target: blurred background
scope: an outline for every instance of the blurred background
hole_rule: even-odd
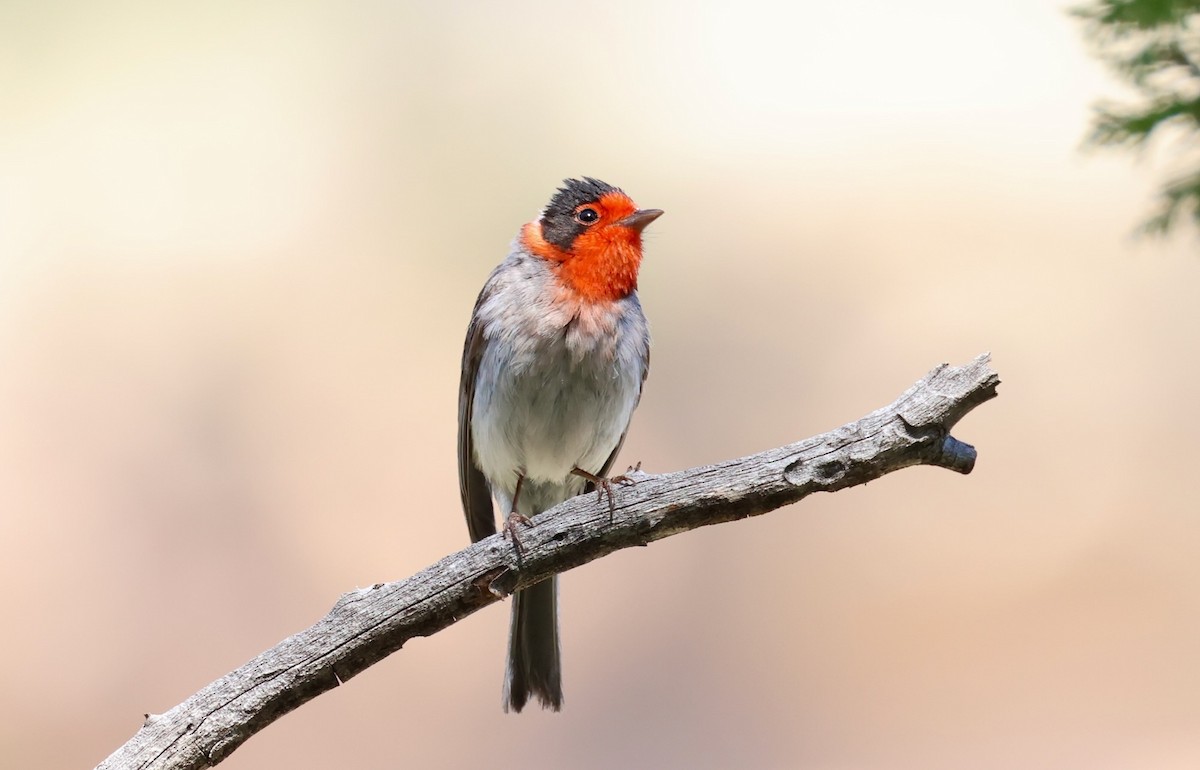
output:
[[[1193,239],[1133,240],[1154,195],[1159,161],[1079,152],[1094,101],[1122,92],[1089,54],[1063,5],[1042,0],[807,3],[555,2],[6,3],[0,6],[0,598],[7,621],[0,642],[0,753],[8,767],[89,768],[129,739],[147,712],[160,712],[323,615],[344,590],[405,577],[467,543],[455,468],[456,395],[463,332],[477,291],[516,233],[566,176],[592,175],[622,186],[642,205],[668,211],[649,231],[640,291],[655,334],[652,373],[621,460],[657,473],[733,457],[823,432],[888,403],[936,364],[992,351],[1002,396],[968,416],[955,433],[981,452],[972,476],[921,467],[764,516],[615,554],[564,576],[562,607],[567,705],[563,714],[502,715],[499,702],[508,606],[495,606],[402,651],[252,737],[224,768],[424,767],[1189,768],[1200,766],[1200,533],[1195,494],[1200,264]]]

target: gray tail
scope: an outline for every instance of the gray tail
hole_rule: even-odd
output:
[[[507,669],[504,690],[504,709],[520,712],[532,695],[537,697],[543,707],[559,711],[563,702],[556,599],[557,577],[551,577],[528,588],[516,592],[513,599]]]

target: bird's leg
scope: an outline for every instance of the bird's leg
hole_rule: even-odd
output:
[[[613,477],[602,477],[576,467],[571,470],[572,474],[583,478],[593,484],[597,492],[597,501],[607,494],[611,525],[615,511],[613,484],[628,485],[636,484],[636,480],[624,474]],[[640,470],[640,461],[636,469],[630,466],[629,471]]]
[[[525,475],[519,472],[512,499],[511,509],[505,519],[502,529],[504,536],[512,541],[518,560],[519,567],[523,551],[517,532],[519,526],[531,526],[532,522],[530,518],[518,512],[517,505]]]

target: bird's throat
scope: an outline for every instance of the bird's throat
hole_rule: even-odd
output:
[[[522,230],[522,241],[529,252],[557,265],[558,274],[564,284],[587,301],[614,301],[624,298],[636,290],[638,273],[642,254],[640,233],[621,227],[611,227],[586,231],[577,237],[568,252],[544,240],[539,222],[530,222]]]

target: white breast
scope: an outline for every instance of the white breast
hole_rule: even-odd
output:
[[[639,399],[645,371],[648,342],[647,325],[635,294],[612,303],[582,303],[573,295],[557,289],[543,260],[515,255],[505,262],[513,268],[493,273],[494,291],[480,309],[487,336],[476,382],[471,426],[477,462],[496,492],[510,494],[520,473],[530,482],[566,483],[574,467],[597,473],[622,438]],[[567,485],[578,489],[582,482]]]

